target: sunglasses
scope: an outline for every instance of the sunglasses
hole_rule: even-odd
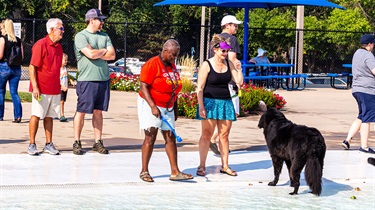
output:
[[[64,31],[64,27],[60,27],[55,29],[59,29],[60,31]]]
[[[221,50],[222,53],[227,53],[231,50],[229,49],[227,50]]]
[[[94,18],[94,20],[99,20],[100,22],[104,22],[105,19],[101,18]]]

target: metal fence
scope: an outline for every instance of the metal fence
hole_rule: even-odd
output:
[[[342,63],[351,63],[352,56],[355,50],[359,47],[358,43],[359,37],[364,33],[358,32],[330,31],[282,29],[249,28],[249,58],[256,56],[256,51],[259,46],[267,50],[270,58],[271,62],[290,62],[289,53],[289,48],[295,46],[296,34],[303,32],[306,41],[304,42],[309,44],[309,48],[304,50],[303,65],[303,73],[318,73],[339,72],[343,71]],[[195,59],[199,59],[201,48],[205,58],[207,51],[207,45],[212,34],[221,32],[220,26],[182,25],[165,24],[155,23],[136,23],[114,22],[107,22],[104,26],[103,31],[107,33],[110,37],[116,50],[116,60],[125,57],[135,57],[145,61],[154,56],[160,53],[163,44],[166,39],[171,38],[177,39],[181,46],[180,55],[193,55]],[[22,32],[22,38],[24,49],[25,58],[23,64],[23,72],[22,79],[29,79],[27,68],[31,57],[31,50],[32,46],[37,40],[46,36],[46,20],[32,19],[18,19],[13,22],[21,22]],[[64,51],[69,57],[68,69],[72,70],[76,69],[76,62],[74,52],[74,37],[77,32],[85,28],[85,23],[82,22],[63,20],[65,29],[63,38],[61,41]],[[338,44],[324,38],[328,33],[345,34],[348,39],[352,40],[350,44],[342,45]],[[243,29],[241,25],[237,34],[241,46],[243,35]],[[205,32],[204,37],[204,43],[200,42],[201,32],[201,27],[203,27]]]

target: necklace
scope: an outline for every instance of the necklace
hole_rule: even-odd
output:
[[[226,65],[222,62],[220,62],[216,63],[218,61],[215,61],[215,62],[216,68],[217,66],[220,73],[221,73],[223,69],[225,66]]]
[[[173,68],[172,64],[168,63],[168,66],[170,66],[172,70],[172,72],[168,72],[166,63],[163,60],[161,55],[159,55],[159,58],[163,64],[164,68],[164,69],[168,75],[169,78],[171,82],[172,92],[171,97],[167,103],[166,107],[166,111],[168,112],[172,112],[174,107],[172,105],[172,109],[170,109],[168,108],[170,104],[171,104],[174,99],[176,95],[175,91],[177,90],[178,86],[178,79],[176,75],[177,71],[177,70]],[[171,74],[173,75],[173,79],[172,80]]]

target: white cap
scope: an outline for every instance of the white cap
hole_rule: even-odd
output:
[[[223,26],[229,23],[240,24],[244,23],[243,22],[238,20],[237,19],[235,16],[231,15],[227,15],[225,16],[224,16],[221,22],[221,26]]]
[[[258,53],[257,57],[265,55],[263,54],[267,52],[268,51],[261,49],[263,48],[259,48],[257,51]]]

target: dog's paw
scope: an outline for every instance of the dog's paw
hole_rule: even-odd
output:
[[[269,186],[276,186],[277,182],[271,181],[273,182],[269,182],[268,185]]]
[[[292,195],[297,195],[299,193],[292,192],[288,194]]]

